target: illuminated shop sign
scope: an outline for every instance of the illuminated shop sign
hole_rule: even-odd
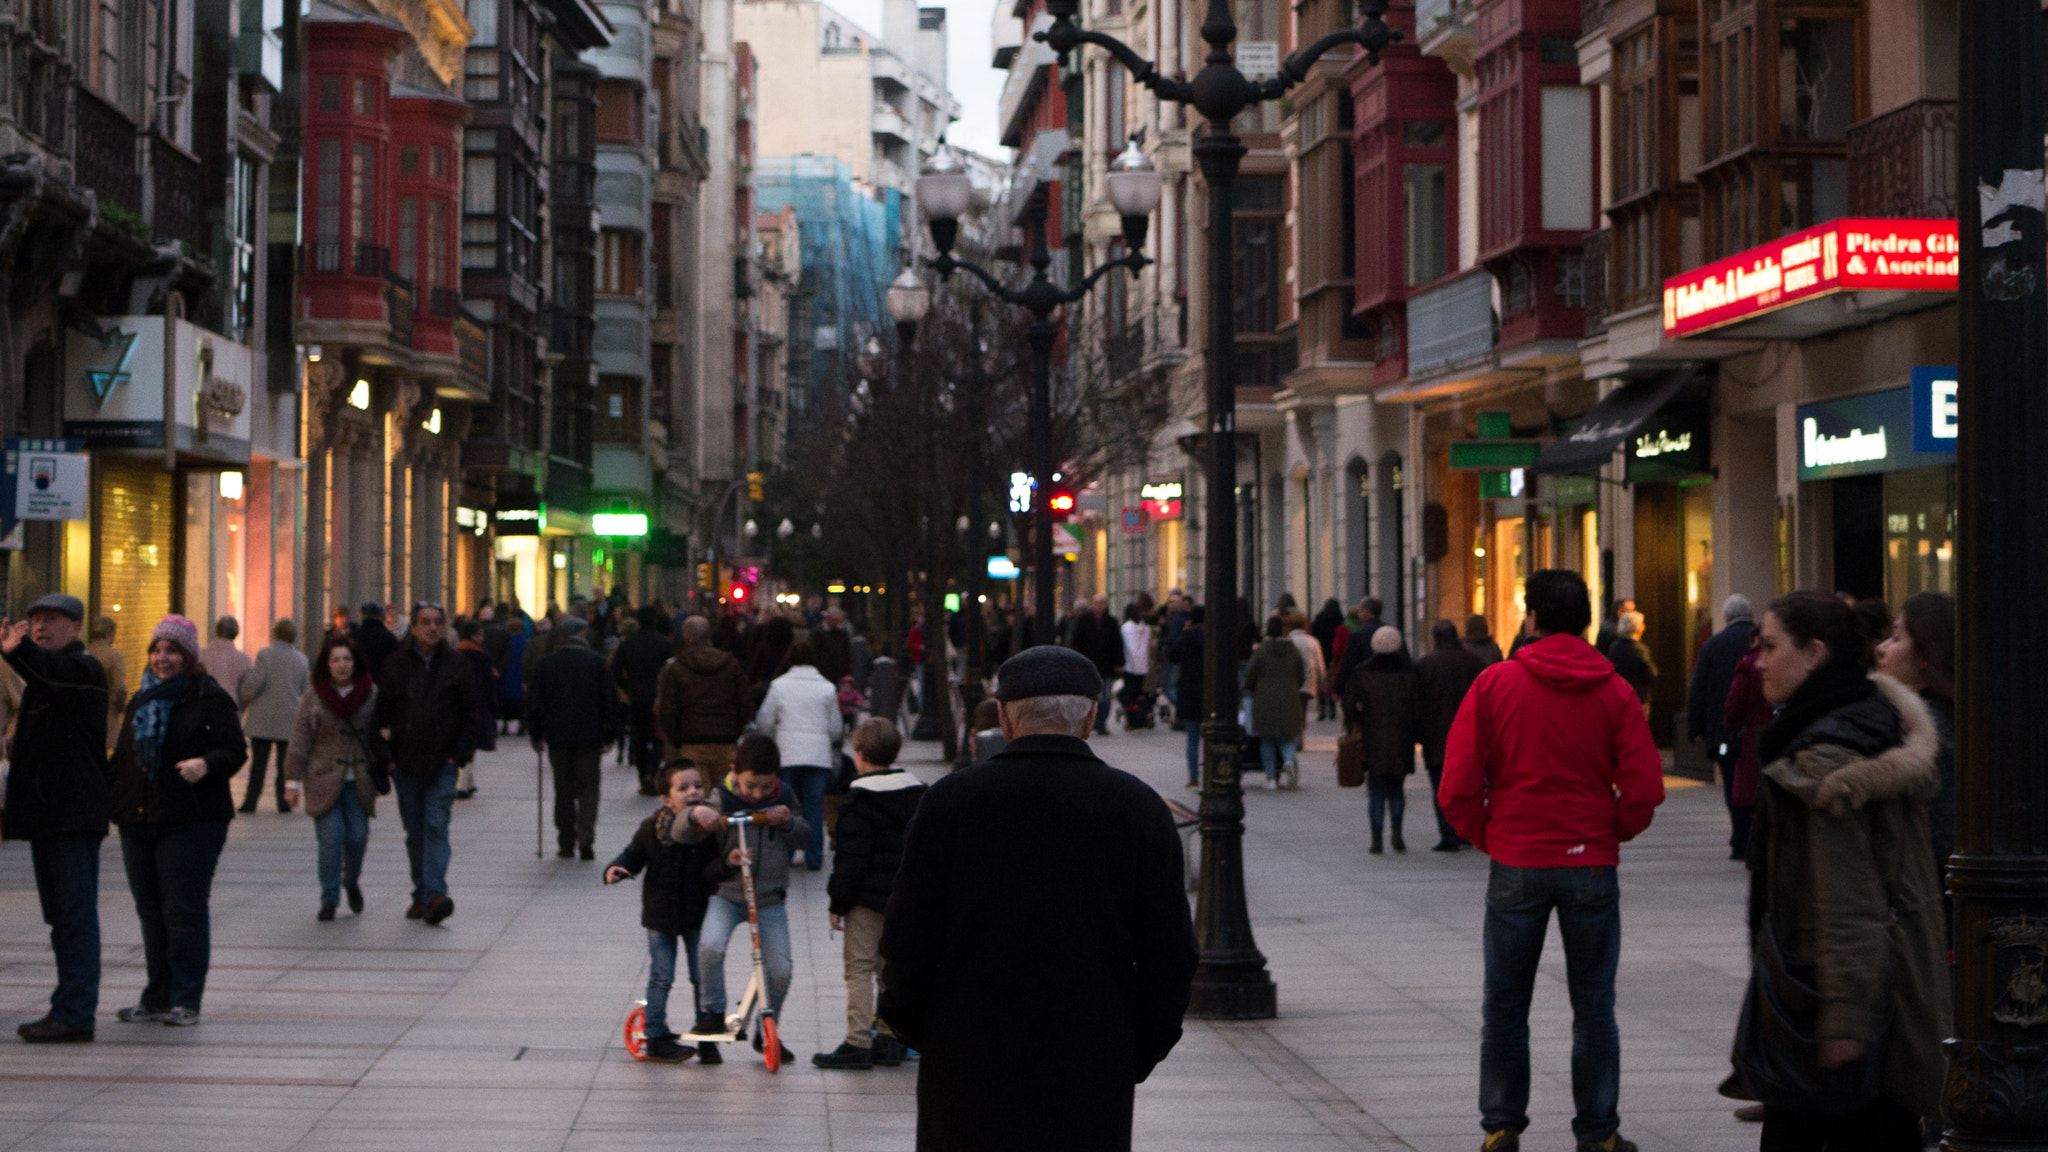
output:
[[[1177,479],[1151,481],[1141,486],[1140,493],[1143,508],[1149,519],[1154,521],[1177,520],[1181,517],[1184,492],[1183,483]]]
[[[1955,452],[1959,428],[1958,375],[1954,366],[1915,366],[1912,376],[1913,424],[1913,448],[1920,452]]]
[[[1664,281],[1664,333],[1672,338],[1694,335],[1829,294],[1846,291],[1913,292],[1955,292],[1958,273],[1957,225],[1955,220],[1843,218],[1819,225]]]
[[[1626,465],[1626,478],[1629,483],[1682,480],[1711,471],[1709,413],[1703,404],[1690,403],[1657,412],[1624,439],[1622,446]]]
[[[1803,405],[1797,410],[1798,474],[1800,481],[1822,480],[1955,464],[1953,439],[1943,449],[1920,451],[1915,434],[1915,398],[1925,395],[1920,388],[1908,387]]]
[[[492,517],[498,536],[541,536],[545,523],[545,512],[535,497],[521,498],[501,498],[500,503]]]

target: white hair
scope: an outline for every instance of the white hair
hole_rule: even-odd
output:
[[[1097,706],[1098,701],[1089,697],[1065,695],[1046,695],[1008,702],[1003,705],[1010,721],[1019,734],[1076,734],[1087,724],[1091,710]]]
[[[1632,639],[1638,639],[1642,636],[1645,626],[1645,617],[1641,612],[1631,611],[1620,614],[1617,623],[1617,631],[1621,636]]]

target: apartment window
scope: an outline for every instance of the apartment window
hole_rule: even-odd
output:
[[[672,206],[665,202],[654,202],[650,210],[650,243],[652,247],[651,258],[655,279],[656,303],[658,307],[673,307],[674,299],[670,251],[672,231],[671,217]]]
[[[1279,322],[1279,221],[1274,219],[1246,219],[1241,217],[1235,222],[1236,244],[1234,276],[1236,293],[1234,321],[1237,333],[1270,333],[1276,330]]]
[[[466,158],[463,194],[465,212],[469,214],[495,214],[498,210],[497,160],[496,155],[470,155]]]
[[[357,244],[375,243],[374,209],[376,200],[375,144],[368,141],[356,141],[353,146],[352,185],[351,189],[352,235]]]
[[[447,262],[447,202],[437,199],[428,202],[428,211],[426,253],[426,282],[428,287],[445,287],[449,285]]]
[[[1856,28],[1851,19],[1782,19],[1778,36],[1778,120],[1780,141],[1839,142],[1856,118]]]
[[[92,45],[92,87],[103,99],[133,116],[137,116],[143,82],[145,19],[145,6],[116,0],[96,0],[81,14],[96,26],[79,42]]]
[[[557,98],[554,102],[554,116],[550,126],[554,129],[554,156],[558,159],[579,159],[585,157],[585,140],[589,130],[585,121],[586,100],[573,98]]]
[[[319,112],[340,114],[343,78],[337,75],[324,75],[318,78],[318,94],[317,101]]]
[[[473,102],[487,103],[499,101],[501,93],[501,55],[496,49],[471,49],[466,57],[466,72],[464,90],[465,98]]]
[[[397,251],[397,271],[400,276],[417,283],[417,273],[419,238],[419,201],[413,197],[400,200]]]
[[[419,170],[419,149],[415,146],[405,146],[400,149],[400,174],[410,176],[418,175]]]
[[[498,165],[496,156],[491,154],[472,154],[465,157],[463,191],[463,268],[496,269],[499,265],[499,221],[495,218],[499,208]],[[489,147],[494,133],[478,133],[484,147]]]
[[[1448,223],[1446,165],[1433,163],[1411,164],[1402,167],[1404,282],[1409,288],[1428,284],[1443,277],[1448,272],[1447,247]]]
[[[605,229],[600,232],[597,259],[597,280],[595,291],[600,295],[637,295],[639,291],[640,238],[637,234],[619,229]]]
[[[441,146],[434,146],[430,153],[430,177],[436,181],[447,181],[449,172],[449,149]]]
[[[377,114],[377,82],[371,78],[359,77],[354,82],[353,114],[359,117],[374,118]]]
[[[342,184],[341,141],[328,137],[317,143],[315,171],[315,270],[326,272],[338,271],[343,267],[341,258]]]
[[[495,46],[498,40],[499,0],[469,0],[467,7],[467,17],[473,29],[473,35],[470,42],[471,46]]]
[[[598,144],[627,145],[640,145],[643,128],[643,116],[640,91],[631,82],[606,80],[597,84],[597,99],[595,137]]]
[[[642,383],[638,378],[625,376],[602,376],[598,388],[598,409],[593,439],[610,443],[631,443],[637,441],[641,418]]]

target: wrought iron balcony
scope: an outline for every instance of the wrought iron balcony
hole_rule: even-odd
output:
[[[77,113],[77,138],[74,153],[75,177],[78,184],[92,189],[101,200],[114,202],[138,216],[142,205],[142,188],[136,153],[137,130],[131,120],[84,87],[74,87]]]
[[[1957,215],[1957,109],[1953,100],[1921,99],[1850,127],[1847,135],[1849,212],[1857,217],[1952,218]]]
[[[489,339],[485,330],[466,315],[456,317],[453,327],[457,342],[461,367],[464,371],[484,380],[490,379]]]
[[[160,236],[183,242],[193,256],[211,256],[211,231],[205,212],[203,164],[160,136],[151,138],[152,162],[151,176],[154,195],[154,230]]]
[[[1609,296],[1608,292],[1612,243],[1612,232],[1606,228],[1586,234],[1583,243],[1583,291],[1585,334],[1590,337],[1605,332],[1605,320],[1609,310]]]
[[[369,277],[383,277],[389,272],[389,250],[383,246],[359,242],[354,246],[354,275]]]

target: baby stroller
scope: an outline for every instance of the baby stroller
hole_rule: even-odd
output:
[[[1125,728],[1132,731],[1153,728],[1156,693],[1146,689],[1144,677],[1124,676],[1118,694],[1118,701],[1123,713]]]

